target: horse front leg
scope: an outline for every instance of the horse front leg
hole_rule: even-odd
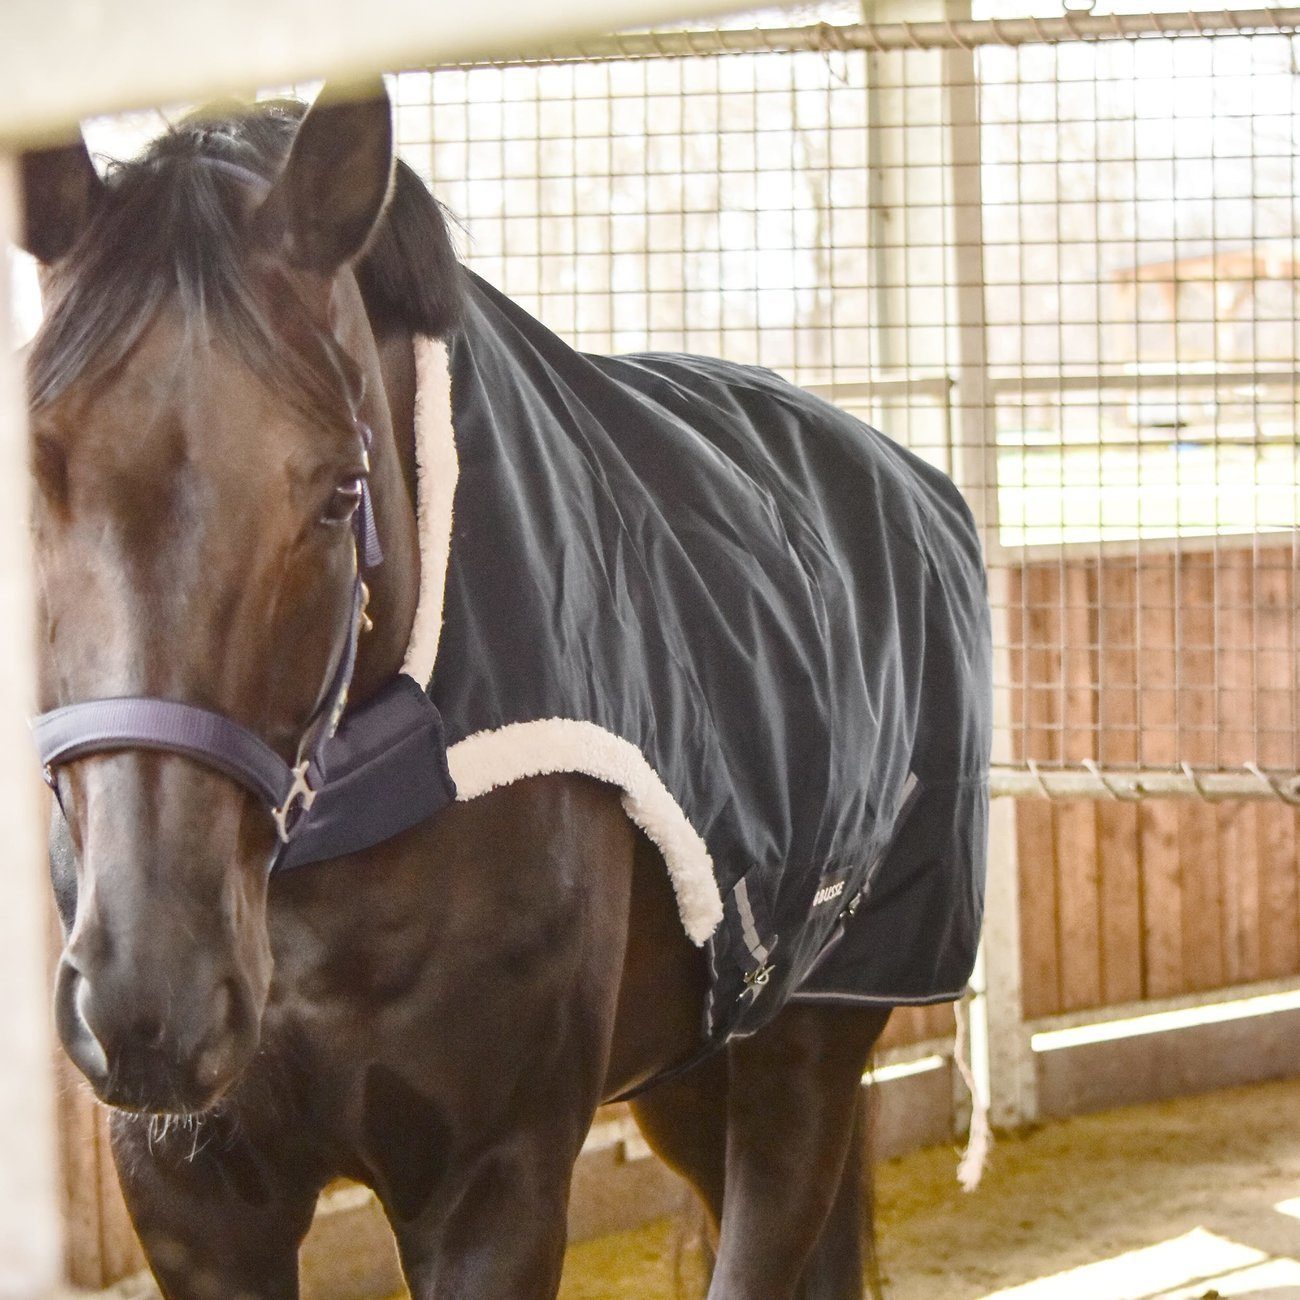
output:
[[[298,1298],[298,1249],[312,1221],[318,1193],[317,1183],[278,1168],[229,1122],[219,1116],[200,1118],[191,1123],[117,1112],[110,1126],[112,1149],[126,1203],[150,1267],[166,1300],[290,1300]]]
[[[378,1192],[396,1236],[414,1300],[554,1300],[561,1279],[571,1172],[602,1094],[611,1048],[626,940],[635,837],[615,793],[585,778],[542,777],[516,783],[460,806],[444,820],[440,851],[429,859],[446,870],[445,887],[428,909],[441,926],[412,981],[413,994],[370,1022],[378,1053],[366,1070],[361,1141]]]
[[[559,1288],[567,1236],[567,1209],[573,1160],[568,1158],[570,1145],[560,1137],[562,1153],[555,1151],[558,1135],[539,1132],[516,1135],[487,1149],[463,1169],[453,1171],[459,1189],[449,1211],[438,1225],[395,1225],[404,1269],[413,1300],[555,1300]]]
[[[436,1061],[371,1065],[365,1087],[367,1149],[375,1189],[393,1227],[412,1300],[553,1300],[558,1291],[567,1235],[567,1210],[572,1172],[600,1096],[600,1067],[604,1058],[608,994],[581,974],[560,1008],[554,990],[537,1002],[512,986],[513,1022],[496,1028],[475,1014],[442,1018],[449,1032],[434,1041],[453,1068],[438,1079]],[[514,981],[484,972],[484,982],[513,986]]]

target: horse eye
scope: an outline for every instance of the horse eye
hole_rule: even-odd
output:
[[[321,517],[321,523],[332,525],[348,523],[359,506],[362,494],[362,479],[359,475],[344,480],[337,485]]]

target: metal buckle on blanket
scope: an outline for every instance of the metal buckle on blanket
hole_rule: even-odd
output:
[[[773,971],[773,966],[769,964],[763,964],[747,974],[744,978],[745,985],[752,989],[760,988],[768,983]]]
[[[293,781],[282,805],[272,810],[272,814],[281,843],[288,844],[291,836],[290,819],[297,809],[300,815],[310,810],[315,801],[318,792],[312,788],[307,779],[309,762],[305,759],[293,768]],[[293,825],[298,825],[298,818],[294,817]]]

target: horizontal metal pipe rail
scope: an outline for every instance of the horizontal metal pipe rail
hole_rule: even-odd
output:
[[[875,24],[818,24],[791,28],[646,32],[636,32],[546,47],[532,53],[490,60],[490,66],[531,66],[575,62],[603,62],[766,53],[893,52],[911,50],[944,50],[1086,41],[1239,34],[1300,29],[1300,8],[1262,8],[1242,10],[1218,10],[1104,15],[1069,13],[1057,17]],[[482,65],[454,63],[433,65],[433,70]]]
[[[919,377],[889,376],[857,381],[851,380],[801,384],[804,390],[832,401],[862,400],[901,395],[946,398],[951,394],[956,382],[946,375]]]
[[[1150,798],[1197,798],[1209,802],[1245,799],[1274,800],[1300,806],[1300,773],[1264,770],[1252,763],[1237,770],[1196,770],[1188,763],[1177,769],[1106,769],[1091,761],[1072,767],[1041,767],[1031,761],[1024,766],[994,765],[990,774],[990,793],[995,797],[1063,799],[1091,798],[1135,802]]]
[[[1285,367],[1218,367],[1203,370],[1166,366],[1125,373],[1114,372],[1049,375],[989,375],[984,384],[991,397],[1092,391],[1197,390],[1245,387],[1277,387],[1300,392],[1300,369]],[[850,400],[898,394],[937,397],[949,396],[956,383],[949,375],[908,376],[886,375],[869,379],[805,383],[801,387],[825,398]]]
[[[994,396],[1004,395],[1102,391],[1128,391],[1181,389],[1188,390],[1245,387],[1280,387],[1286,389],[1300,389],[1300,369],[1254,367],[1246,368],[1219,367],[1200,371],[1187,368],[1161,367],[1126,374],[1118,373],[1007,376],[988,378],[988,388]]]

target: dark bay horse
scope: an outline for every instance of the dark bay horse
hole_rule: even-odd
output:
[[[609,785],[577,774],[528,778],[462,802],[372,849],[267,879],[276,828],[244,784],[180,753],[125,747],[63,763],[53,775],[67,820],[55,819],[54,882],[67,937],[55,992],[65,1048],[112,1114],[113,1151],[132,1217],[162,1291],[174,1300],[297,1296],[299,1249],[322,1187],[342,1175],[373,1187],[389,1217],[416,1297],[554,1297],[561,1277],[570,1176],[596,1106],[660,1075],[696,1050],[708,977],[702,953],[684,937],[663,863]],[[308,114],[286,103],[200,113],[101,181],[81,144],[26,155],[24,245],[43,263],[47,317],[29,360],[42,709],[130,695],[188,702],[230,718],[288,761],[333,678],[357,571],[354,519],[365,483],[387,559],[374,572],[349,695],[362,703],[399,669],[415,618],[419,584],[414,437],[417,339],[457,329],[461,275],[441,215],[411,172],[394,168],[390,103],[374,88],[364,100],[324,93]],[[860,1077],[889,1009],[790,1004],[765,1028],[637,1097],[632,1108],[652,1148],[699,1191],[713,1232],[715,1300],[844,1300],[862,1295]]]

